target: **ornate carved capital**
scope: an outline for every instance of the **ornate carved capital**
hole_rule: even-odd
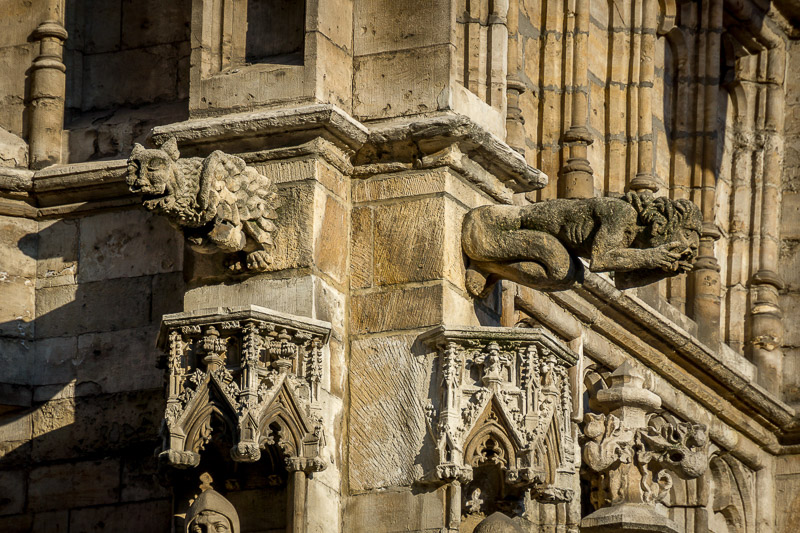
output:
[[[425,408],[429,429],[438,454],[436,467],[424,477],[424,481],[437,483],[458,482],[466,487],[464,496],[481,495],[477,476],[473,484],[473,471],[489,467],[499,472],[501,482],[512,491],[524,492],[530,490],[532,497],[545,501],[566,501],[572,498],[576,469],[571,424],[571,394],[566,370],[575,364],[577,357],[550,333],[538,328],[440,327],[423,335],[420,339],[424,344],[436,350],[438,355],[438,371],[432,396]],[[474,498],[463,508],[479,507],[484,500],[493,496],[484,489],[482,499]]]
[[[164,420],[162,460],[176,467],[197,467],[202,451],[214,432],[220,430],[230,435],[230,454],[235,461],[252,462],[259,460],[265,445],[275,445],[284,455],[289,470],[309,472],[324,470],[325,464],[319,455],[324,440],[321,420],[318,416],[319,387],[322,376],[322,350],[328,339],[330,327],[327,323],[278,313],[256,306],[236,308],[213,309],[167,315],[163,318],[159,344],[166,355],[163,362],[167,378],[167,403]]]
[[[598,414],[589,413],[585,415],[583,433],[583,460],[592,484],[591,502],[597,511],[583,519],[582,528],[592,531],[677,531],[667,518],[656,512],[655,505],[664,500],[673,484],[673,474],[683,479],[696,478],[705,472],[708,462],[708,437],[704,426],[680,421],[672,415],[655,411],[662,405],[657,395],[644,388],[644,379],[627,361],[611,375],[611,387],[598,391],[596,401],[606,412]]]

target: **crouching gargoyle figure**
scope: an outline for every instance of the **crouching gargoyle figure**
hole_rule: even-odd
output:
[[[205,158],[180,158],[175,138],[171,138],[158,149],[147,149],[136,143],[128,161],[127,183],[132,193],[142,195],[145,208],[155,213],[166,216],[175,227],[182,230],[191,248],[200,253],[245,252],[244,264],[233,257],[226,262],[232,271],[263,271],[269,267],[273,245],[272,234],[275,229],[276,210],[278,199],[273,181],[251,168],[239,157],[215,151]]]
[[[469,259],[466,275],[466,287],[473,296],[485,297],[499,279],[506,279],[528,286],[545,290],[559,290],[569,288],[583,279],[583,265],[579,257],[589,259],[589,269],[594,272],[614,271],[616,285],[621,288],[641,285],[691,270],[698,249],[702,218],[700,210],[689,200],[672,200],[647,193],[628,193],[619,198],[556,199],[523,206],[496,205],[477,207],[466,214],[462,229],[462,247]]]

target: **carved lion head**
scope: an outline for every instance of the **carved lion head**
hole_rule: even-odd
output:
[[[180,156],[175,139],[171,138],[160,147],[160,149],[147,149],[138,143],[134,145],[128,163],[126,182],[131,192],[145,196],[145,201],[163,197],[169,195],[177,194],[176,162]]]

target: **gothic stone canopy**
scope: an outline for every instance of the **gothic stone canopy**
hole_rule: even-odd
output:
[[[429,427],[438,455],[438,463],[434,471],[426,474],[426,482],[445,482],[456,480],[467,484],[472,478],[473,468],[492,462],[502,469],[506,485],[532,489],[532,496],[543,501],[567,501],[571,496],[571,488],[575,474],[574,443],[570,421],[572,402],[567,369],[576,363],[578,357],[548,331],[538,328],[468,327],[453,328],[441,326],[423,335],[419,340],[438,351],[437,374],[433,393],[426,409]]]
[[[326,467],[319,454],[323,442],[322,425],[318,415],[318,399],[322,370],[323,348],[329,338],[329,323],[288,315],[253,305],[248,307],[204,309],[192,312],[164,315],[158,344],[166,354],[167,403],[162,431],[163,449],[159,458],[177,467],[190,467],[199,464],[200,454],[211,437],[216,418],[233,436],[231,455],[235,461],[257,462],[265,445],[277,445],[283,454],[290,470],[317,471]]]

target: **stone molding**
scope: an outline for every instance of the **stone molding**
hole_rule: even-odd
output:
[[[733,351],[712,350],[683,327],[630,292],[618,290],[604,275],[587,272],[581,286],[573,291],[546,294],[526,287],[519,287],[515,300],[515,307],[567,338],[582,336],[581,329],[587,327],[593,334],[588,337],[583,335],[586,354],[604,363],[609,355],[605,342],[598,342],[608,336],[635,354],[657,374],[689,397],[715,414],[715,422],[708,427],[713,439],[722,443],[744,462],[754,468],[760,467],[759,451],[761,447],[778,454],[783,447],[773,433],[773,425],[781,429],[783,437],[789,439],[799,431],[794,409],[762,388],[754,381],[755,369],[751,363]],[[687,384],[686,370],[675,363],[676,356],[714,379],[730,400],[722,409],[707,385]],[[601,307],[613,310],[618,324],[611,330],[613,322],[601,312]],[[747,438],[732,442],[728,436],[731,428],[741,432]],[[617,330],[631,332],[647,332],[641,339],[633,333],[623,336],[613,333]],[[767,421],[769,425],[754,424],[753,411]],[[681,406],[670,404],[668,408],[681,415]]]
[[[471,481],[473,468],[491,460],[501,467],[506,485],[531,490],[531,496],[542,501],[567,501],[572,498],[576,467],[571,417],[572,401],[567,369],[576,363],[577,357],[549,332],[538,328],[464,327],[457,328],[441,326],[422,335],[418,341],[437,351],[437,367],[432,395],[425,407],[429,432],[435,444],[437,456],[435,468],[424,475],[423,482],[437,484],[457,482],[464,485]]]
[[[221,420],[234,437],[230,453],[234,461],[249,462],[258,461],[265,445],[275,445],[281,450],[289,471],[315,472],[323,470],[327,465],[320,455],[324,440],[319,391],[323,375],[323,349],[329,339],[330,325],[324,322],[288,315],[257,306],[207,309],[163,316],[158,345],[164,354],[162,361],[167,380],[167,402],[162,430],[163,446],[158,458],[170,465],[181,468],[198,466],[203,449],[214,431],[213,418]]]
[[[395,120],[364,125],[333,104],[315,104],[299,107],[196,119],[153,128],[150,138],[157,147],[174,137],[182,153],[190,156],[207,155],[214,150],[234,153],[249,163],[263,158],[267,151],[289,150],[268,157],[293,156],[319,152],[345,173],[358,177],[394,170],[448,166],[498,202],[511,204],[513,193],[531,191],[544,187],[549,179],[544,173],[526,163],[524,157],[494,135],[468,117],[452,113],[423,119]],[[112,208],[134,204],[136,200],[125,186],[125,160],[112,160],[52,166],[35,172],[24,169],[0,169],[0,194],[13,195],[13,200],[0,199],[0,214],[38,218],[92,210]],[[327,154],[332,150],[314,145],[322,138],[341,151],[343,156]],[[420,152],[407,153],[410,143]],[[253,151],[242,150],[244,145]],[[391,162],[385,162],[388,153]]]

